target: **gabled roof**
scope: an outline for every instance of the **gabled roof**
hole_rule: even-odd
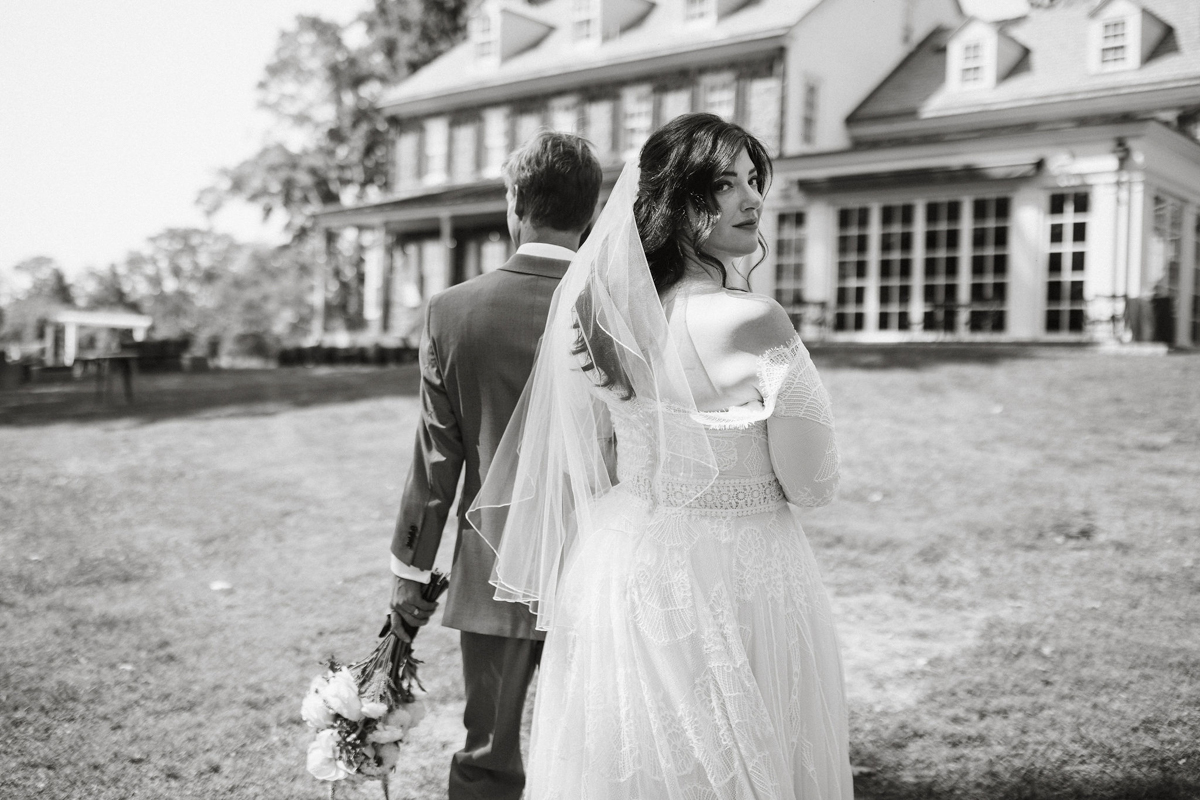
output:
[[[889,75],[847,119],[849,124],[908,119],[929,119],[977,112],[1050,105],[1066,101],[1169,88],[1195,88],[1195,103],[1200,106],[1200,11],[1195,0],[1138,0],[1138,4],[1172,28],[1145,64],[1138,69],[1092,74],[1087,67],[1088,28],[1094,3],[1065,2],[1049,8],[1032,8],[1026,16],[1001,23],[1002,32],[1028,49],[1028,54],[1015,71],[988,91],[952,92],[945,88],[946,45],[951,32],[940,29],[925,40]]]
[[[476,63],[470,41],[460,43],[397,85],[379,103],[385,109],[402,110],[406,104],[491,87],[501,88],[524,81],[576,73],[581,84],[589,71],[605,65],[648,60],[661,55],[709,50],[720,45],[784,34],[824,0],[753,0],[715,24],[684,24],[684,0],[658,0],[640,22],[611,40],[596,44],[576,42],[572,35],[572,0],[549,0],[536,6],[537,18],[550,22],[556,28],[535,46],[500,63],[483,68]]]

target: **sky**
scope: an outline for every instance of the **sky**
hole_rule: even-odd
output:
[[[73,277],[88,267],[113,263],[165,227],[208,225],[194,201],[199,191],[212,183],[217,170],[251,156],[263,142],[267,117],[257,109],[256,86],[280,32],[299,13],[314,13],[345,22],[366,5],[367,0],[0,0],[0,294],[14,264],[38,254],[53,257]],[[247,241],[279,241],[278,225],[262,225],[260,213],[244,205],[222,212],[212,224]],[[1025,0],[961,0],[965,11],[989,18],[1012,16]]]

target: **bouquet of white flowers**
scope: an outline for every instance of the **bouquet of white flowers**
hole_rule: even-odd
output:
[[[387,777],[399,760],[400,746],[410,729],[424,717],[425,707],[414,697],[414,686],[424,689],[417,676],[417,667],[421,662],[413,657],[411,640],[417,629],[404,625],[410,641],[401,640],[392,629],[390,616],[380,635],[383,639],[369,657],[353,664],[343,665],[330,657],[326,673],[314,679],[301,706],[301,716],[317,733],[307,752],[307,770],[318,779],[330,782],[330,797],[334,797],[336,782],[347,779],[380,780],[385,798],[389,796]],[[430,601],[436,600],[448,587],[448,577],[436,570],[421,596]]]

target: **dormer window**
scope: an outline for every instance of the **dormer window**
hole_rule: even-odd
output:
[[[963,45],[961,76],[961,81],[963,85],[977,84],[983,81],[983,46],[981,42],[972,42]]]
[[[477,65],[482,68],[493,68],[497,65],[536,46],[554,28],[549,23],[541,19],[526,6],[499,0],[484,0],[468,20],[468,37]]]
[[[716,4],[715,0],[686,0],[685,5],[685,21],[691,22],[709,20],[715,16]]]
[[[1126,59],[1126,23],[1124,19],[1105,21],[1102,27],[1101,56],[1101,67],[1107,69],[1117,66],[1123,66]]]
[[[688,23],[714,23],[724,19],[744,6],[749,0],[684,0],[684,21]]]
[[[572,31],[573,39],[577,41],[596,40],[599,36],[600,31],[599,8],[598,0],[573,0],[572,7]]]
[[[470,18],[469,29],[469,37],[473,44],[475,59],[480,60],[492,59],[497,53],[496,31],[497,27],[489,8],[483,6]]]
[[[1170,32],[1171,27],[1134,0],[1104,0],[1096,5],[1090,13],[1088,36],[1088,68],[1093,73],[1100,73],[1136,69],[1146,63],[1159,45]]]
[[[972,92],[994,88],[1004,80],[1027,54],[1026,48],[1008,34],[1001,24],[970,18],[951,37],[947,44],[946,71],[946,89],[951,92]]]

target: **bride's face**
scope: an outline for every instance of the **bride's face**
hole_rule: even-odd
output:
[[[747,151],[743,149],[730,168],[717,176],[712,189],[718,208],[719,217],[703,248],[705,252],[726,263],[754,252],[758,246],[758,228],[762,208],[761,179]]]

